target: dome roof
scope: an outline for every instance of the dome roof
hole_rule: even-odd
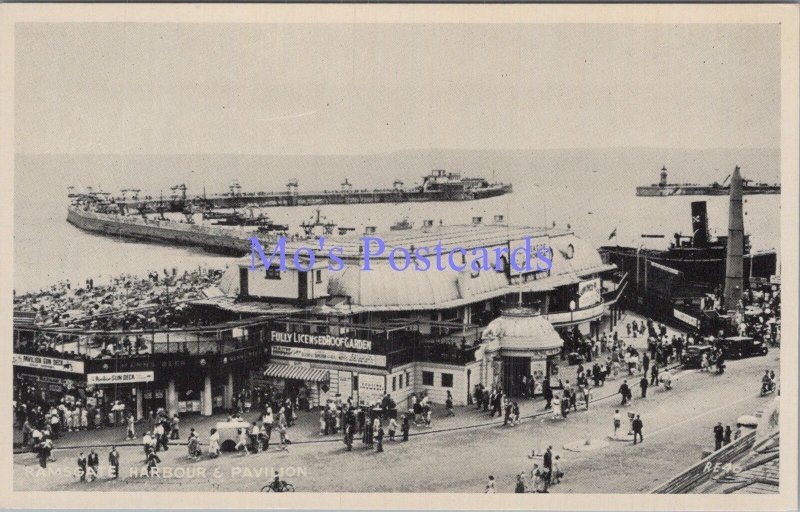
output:
[[[545,352],[549,355],[560,351],[564,341],[546,318],[535,314],[531,310],[523,309],[506,310],[500,317],[492,321],[484,330],[482,336],[486,340],[493,341],[498,340],[501,351],[524,352]]]

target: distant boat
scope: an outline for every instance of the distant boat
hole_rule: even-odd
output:
[[[401,230],[406,230],[413,229],[413,224],[406,218],[405,218],[390,226],[390,230],[394,231]]]

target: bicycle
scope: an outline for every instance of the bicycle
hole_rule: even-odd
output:
[[[286,481],[281,480],[279,481],[274,481],[267,484],[261,488],[260,492],[294,492],[295,490],[293,485],[286,482]]]

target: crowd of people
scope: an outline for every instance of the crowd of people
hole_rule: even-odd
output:
[[[101,330],[162,328],[174,324],[180,324],[191,319],[181,315],[172,308],[156,307],[201,298],[204,289],[215,286],[222,276],[223,270],[200,267],[179,273],[176,268],[164,269],[162,273],[151,271],[146,277],[124,274],[113,277],[105,284],[95,284],[93,279],[88,279],[80,285],[75,285],[67,279],[40,291],[14,295],[14,311],[35,313],[34,324],[45,327],[87,328]],[[129,310],[127,315],[115,314]]]

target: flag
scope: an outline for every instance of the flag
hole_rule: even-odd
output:
[[[608,240],[610,240],[615,237],[616,237],[617,232],[617,228],[615,226],[615,228],[611,233],[608,238]]]

